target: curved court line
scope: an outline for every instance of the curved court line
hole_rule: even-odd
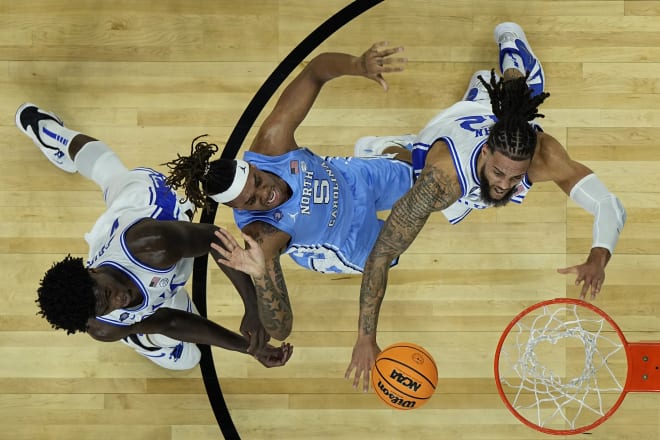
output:
[[[248,132],[253,125],[258,115],[281,84],[300,63],[317,47],[332,34],[347,23],[372,7],[385,0],[355,0],[327,20],[305,38],[297,47],[293,49],[264,82],[244,111],[231,134],[221,155],[222,158],[235,158]],[[202,354],[200,365],[202,376],[209,400],[220,429],[227,440],[240,439],[225,402],[215,368],[211,348],[205,345],[199,345]],[[193,300],[201,316],[207,317],[206,298],[208,255],[195,259],[192,279]],[[217,210],[217,203],[209,199],[209,209],[202,211],[200,223],[213,223]]]

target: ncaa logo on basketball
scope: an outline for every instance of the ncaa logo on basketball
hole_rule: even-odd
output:
[[[399,383],[404,386],[414,391],[418,391],[421,386],[421,383],[417,383],[412,379],[399,372],[393,368],[390,374],[390,378],[395,379]]]
[[[408,342],[400,342],[391,345],[384,349],[377,357],[371,372],[371,383],[375,393],[384,403],[391,407],[401,410],[417,409],[427,403],[434,393],[438,380],[437,368],[434,360],[428,351],[416,344]]]

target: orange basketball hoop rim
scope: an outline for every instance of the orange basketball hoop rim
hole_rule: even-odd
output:
[[[660,342],[628,342],[618,325],[602,310],[586,301],[568,298],[557,298],[532,305],[516,316],[504,330],[496,349],[494,363],[495,380],[499,394],[506,406],[516,418],[529,427],[548,434],[565,435],[577,434],[591,430],[606,421],[619,408],[628,392],[660,392]],[[586,403],[586,396],[590,391],[589,383],[599,374],[599,368],[592,365],[593,359],[586,359],[591,368],[588,374],[578,380],[584,389],[570,396],[557,386],[556,376],[552,378],[542,378],[540,388],[535,385],[531,388],[523,383],[529,379],[528,374],[537,372],[548,373],[545,367],[537,365],[529,367],[519,358],[508,370],[520,375],[521,384],[505,389],[511,386],[503,376],[504,372],[503,357],[511,357],[502,351],[506,341],[508,346],[516,344],[519,357],[523,348],[536,360],[533,350],[538,341],[533,339],[549,327],[549,333],[557,334],[558,323],[564,333],[554,340],[564,338],[585,337],[595,348],[600,337],[612,346],[613,339],[601,335],[600,331],[594,332],[583,329],[580,313],[596,314],[600,319],[599,326],[608,325],[612,329],[602,334],[615,333],[620,341],[619,347],[624,350],[627,369],[624,385],[613,393],[611,389],[606,390],[613,396],[620,392],[609,408],[601,411]],[[608,359],[597,348],[588,354],[601,362],[600,368],[607,376],[614,376],[608,364]],[[559,422],[569,424],[569,429],[544,426],[541,413],[552,414]],[[551,314],[552,310],[558,308],[569,312],[568,325]],[[526,395],[528,405],[521,409],[516,400],[522,394]],[[589,414],[595,420],[577,421],[582,411]],[[591,325],[599,320],[591,318],[583,320]],[[546,327],[536,329],[537,322],[546,323]],[[521,323],[526,318],[532,322],[532,326]],[[600,390],[596,389],[594,393],[601,402]],[[542,310],[541,319],[528,317],[537,315]],[[527,341],[523,337],[528,331],[531,336]],[[515,396],[513,403],[507,394]],[[515,339],[515,344],[509,342],[509,338]],[[607,347],[613,354],[617,351]],[[570,384],[572,390],[578,388]],[[610,377],[615,384],[617,379]]]

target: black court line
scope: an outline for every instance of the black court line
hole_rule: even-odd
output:
[[[297,47],[293,49],[264,82],[244,111],[231,134],[221,155],[222,158],[235,158],[247,134],[265,105],[282,83],[301,62],[316,48],[331,35],[347,23],[361,14],[385,0],[355,0],[327,20],[305,38]],[[212,352],[209,346],[199,345],[202,354],[200,366],[204,383],[211,406],[221,431],[226,440],[241,439],[232,420],[223,396],[214,363]],[[193,274],[193,300],[202,317],[207,317],[206,294],[208,255],[195,259]],[[209,209],[202,212],[199,223],[213,223],[217,210],[217,203],[209,199]]]

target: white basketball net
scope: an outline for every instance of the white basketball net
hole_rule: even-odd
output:
[[[520,415],[533,424],[543,428],[554,430],[577,429],[591,424],[600,419],[614,405],[621,395],[627,372],[627,361],[623,343],[616,332],[606,319],[590,309],[569,303],[556,303],[541,307],[522,317],[511,329],[505,340],[500,353],[499,365],[500,381],[506,397],[511,405]]]

